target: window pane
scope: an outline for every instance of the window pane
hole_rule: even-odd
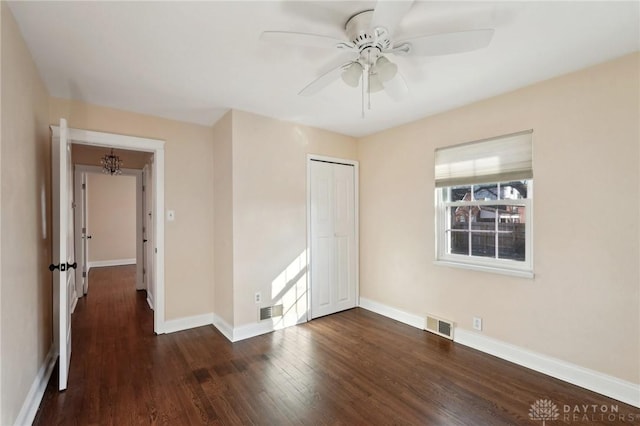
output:
[[[499,206],[498,213],[498,231],[512,231],[513,227],[512,224],[524,224],[526,221],[526,211],[524,206]]]
[[[471,232],[472,256],[495,257],[495,232]]]
[[[470,208],[470,212],[472,219],[472,230],[487,231],[495,231],[495,223],[498,206],[475,206]]]
[[[457,254],[468,255],[469,253],[468,244],[469,246],[469,232],[464,232],[449,231],[450,239],[450,254]]]
[[[523,180],[521,181],[516,181],[501,183],[500,192],[500,199],[520,199],[527,198],[528,188],[528,181]]]
[[[471,201],[471,186],[457,186],[455,187],[451,187],[451,196],[449,201]]]
[[[503,208],[499,215],[499,239],[498,244],[499,248],[498,253],[498,257],[502,259],[508,259],[521,261],[525,261],[525,233],[526,211],[524,206],[502,206]]]
[[[495,183],[491,184],[487,184],[475,185],[473,186],[474,196],[474,200],[494,200],[498,199],[498,185]]]
[[[449,207],[450,212],[451,226],[452,229],[464,229],[464,230],[468,229],[469,213],[469,207],[463,206],[457,207]]]

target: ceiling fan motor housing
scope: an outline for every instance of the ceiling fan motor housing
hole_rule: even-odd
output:
[[[371,28],[371,24],[373,15],[373,10],[365,10],[353,16],[346,22],[345,29],[350,42],[359,50],[359,61],[369,66],[373,65],[384,50],[388,50],[391,46],[391,41],[388,30],[382,27]]]

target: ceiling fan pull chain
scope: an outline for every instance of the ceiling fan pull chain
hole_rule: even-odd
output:
[[[362,72],[362,84],[361,95],[362,93],[361,100],[361,111],[362,119],[366,118],[365,117],[365,84],[367,84],[365,81],[365,71],[363,67]]]
[[[368,109],[371,110],[371,78],[372,74],[371,55],[371,50],[368,50],[368,62],[367,71],[368,77],[367,81],[368,101]]]

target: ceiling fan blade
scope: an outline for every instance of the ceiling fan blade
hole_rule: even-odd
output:
[[[494,34],[494,29],[479,29],[466,31],[436,34],[399,41],[390,52],[401,55],[403,54],[425,56],[445,55],[450,54],[467,52],[483,48],[489,45]]]
[[[345,67],[354,62],[352,61],[350,62],[344,63],[336,67],[331,69],[310,83],[299,92],[298,94],[302,96],[311,96],[315,94],[333,82],[339,79]]]
[[[352,44],[342,40],[333,37],[315,34],[283,31],[264,31],[259,38],[264,41],[306,47],[332,48],[336,48],[348,50],[353,48]]]
[[[402,19],[407,13],[413,4],[414,0],[406,1],[379,0],[376,5],[373,14],[371,25],[372,28],[376,28],[381,27],[386,28],[389,33],[393,34],[396,29],[399,25]]]
[[[402,100],[408,93],[408,88],[404,78],[400,72],[397,72],[395,76],[390,80],[384,83],[383,84],[385,92],[390,96],[393,100],[398,101]]]

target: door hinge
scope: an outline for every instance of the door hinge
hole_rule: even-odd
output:
[[[81,186],[82,190],[85,190],[86,188],[86,183],[82,183]]]
[[[86,227],[83,227],[81,232],[82,234],[86,234]]]
[[[83,271],[82,273],[82,277],[85,278],[86,278],[86,271]]]
[[[144,276],[145,273],[146,275],[146,269],[143,268],[143,272],[142,270]]]
[[[142,190],[144,193],[146,188],[144,184],[142,187]]]

